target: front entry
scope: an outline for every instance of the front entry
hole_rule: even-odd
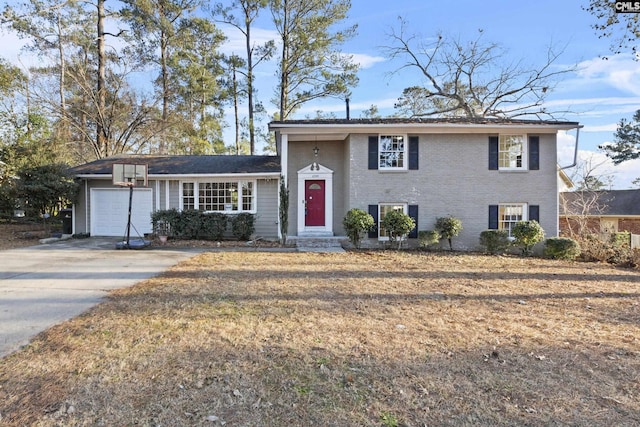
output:
[[[305,227],[312,227],[325,226],[325,180],[305,180]]]
[[[297,212],[296,218],[297,226],[297,235],[303,237],[322,237],[333,236],[333,171],[320,164],[313,163],[302,169],[298,170],[297,175],[297,200],[296,198]]]

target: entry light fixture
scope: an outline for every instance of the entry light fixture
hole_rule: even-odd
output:
[[[313,149],[314,154],[315,158],[313,163],[312,163],[311,168],[312,172],[314,170],[319,171],[319,165],[317,161],[318,153],[319,153],[319,149],[316,144],[316,146]]]

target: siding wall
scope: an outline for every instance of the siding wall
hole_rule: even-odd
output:
[[[278,230],[277,222],[278,212],[278,201],[277,194],[279,181],[275,178],[270,180],[257,180],[257,204],[256,235],[267,238],[277,238]],[[90,197],[90,188],[113,188],[111,180],[96,180],[83,181],[78,201],[74,206],[74,233],[86,233],[90,232],[91,205],[86,203],[86,197]],[[166,185],[169,185],[169,209],[180,209],[180,180],[160,180],[158,186],[155,180],[149,180],[149,188],[153,188],[153,210],[155,211],[159,200],[159,207],[162,211],[166,206]]]
[[[279,182],[277,178],[267,180],[258,180],[257,185],[258,189],[257,198],[257,215],[255,225],[255,232],[256,236],[273,239],[277,239],[278,233],[278,188]]]

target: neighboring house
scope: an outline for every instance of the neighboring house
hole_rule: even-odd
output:
[[[596,233],[611,233],[627,231],[633,234],[640,234],[640,189],[627,190],[579,191],[560,193],[560,225],[562,234],[569,236],[583,232]]]
[[[280,168],[279,156],[212,156],[204,155],[182,156],[161,156],[123,155],[99,160],[75,167],[72,171],[80,182],[80,196],[73,208],[73,233],[89,233],[93,236],[124,236],[126,228],[129,202],[129,188],[113,186],[112,173],[113,163],[147,164],[148,186],[134,188],[132,206],[132,225],[139,235],[152,233],[151,216],[152,211],[175,208],[179,210],[196,209],[208,212],[236,213],[247,212],[256,214],[256,235],[268,238],[278,238],[278,199]]]
[[[282,171],[290,191],[288,235],[297,238],[321,236],[345,236],[342,221],[349,208],[360,208],[370,213],[378,224],[388,211],[401,210],[415,219],[418,227],[407,237],[416,238],[418,230],[433,229],[437,217],[455,216],[462,221],[463,231],[453,241],[455,249],[476,249],[481,231],[488,229],[504,229],[510,232],[512,225],[521,220],[538,220],[548,236],[558,236],[558,196],[557,131],[579,128],[578,122],[453,118],[431,119],[389,119],[323,120],[298,120],[270,123],[269,128],[276,133],[278,151],[281,155]],[[365,243],[371,246],[388,239],[384,229],[378,226]]]

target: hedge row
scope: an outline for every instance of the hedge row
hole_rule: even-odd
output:
[[[210,213],[194,210],[179,211],[175,209],[161,210],[153,212],[151,216],[154,233],[158,235],[162,234],[176,238],[181,239],[222,240],[224,236],[230,229],[231,235],[240,240],[248,240],[255,231],[255,215],[247,213],[230,214]]]

